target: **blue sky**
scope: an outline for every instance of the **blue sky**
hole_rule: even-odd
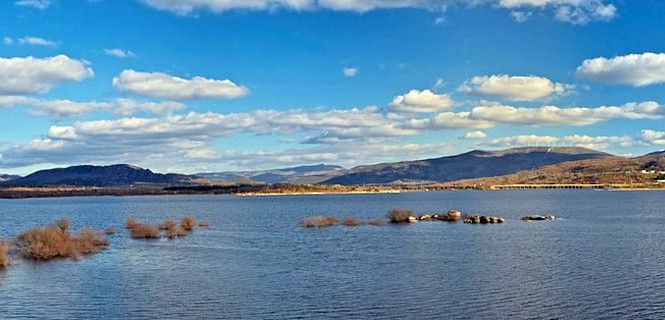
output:
[[[104,1],[20,0],[0,3],[0,172],[25,174],[35,169],[78,164],[132,163],[159,171],[194,172],[245,169],[258,169],[323,162],[351,166],[370,163],[450,155],[474,149],[496,149],[527,145],[578,145],[620,154],[640,154],[662,149],[665,144],[665,105],[665,34],[665,4],[660,1],[593,0],[186,0]]]

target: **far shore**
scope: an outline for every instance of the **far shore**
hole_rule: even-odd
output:
[[[547,189],[575,189],[621,191],[665,191],[665,185],[661,184],[544,184],[494,185],[489,186],[475,185],[463,185],[448,183],[444,184],[418,185],[386,186],[292,185],[264,186],[195,186],[165,187],[155,186],[125,187],[10,187],[0,188],[0,199],[48,198],[67,197],[118,196],[196,195],[214,194],[227,195],[232,195],[244,197],[263,196],[323,195],[356,194],[395,194],[407,192],[445,191],[468,190],[485,190],[489,191],[504,190]]]

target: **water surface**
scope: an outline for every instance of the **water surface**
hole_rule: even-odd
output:
[[[94,319],[99,318],[148,319],[212,318],[227,319],[440,319],[665,318],[665,203],[662,192],[617,192],[578,190],[516,190],[512,191],[464,191],[388,194],[291,196],[266,197],[204,196],[105,197],[54,199],[0,200],[0,238],[7,239],[28,228],[47,224],[62,216],[71,219],[73,229],[84,226],[117,228],[109,249],[78,261],[62,260],[40,264],[17,259],[12,267],[0,272],[0,318]],[[454,208],[470,213],[490,213],[508,218],[504,225],[472,225],[431,222],[402,226],[302,229],[297,222],[305,216],[320,213],[342,218],[348,215],[364,219],[383,218],[388,209],[396,207],[423,212],[443,212]],[[149,241],[131,240],[121,226],[128,216],[155,223],[168,218],[178,219],[186,214],[212,224],[182,239]],[[526,223],[519,220],[524,213],[545,213],[564,217],[558,221]]]

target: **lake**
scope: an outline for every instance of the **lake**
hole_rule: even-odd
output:
[[[242,197],[218,195],[135,197],[102,197],[12,200],[0,200],[0,238],[7,239],[28,228],[49,224],[59,217],[69,217],[74,230],[85,225],[97,228],[116,227],[109,249],[77,261],[61,260],[41,263],[19,260],[0,273],[0,318],[110,319],[171,319],[194,318],[225,319],[438,319],[665,318],[665,193],[655,191],[623,192],[580,190],[519,190],[511,191],[460,191],[389,194]],[[490,213],[508,218],[505,225],[475,225],[440,222],[420,222],[416,224],[305,229],[298,224],[303,217],[320,213],[342,218],[348,215],[363,219],[383,218],[390,208],[405,208],[420,212],[444,212],[455,208],[467,213]],[[199,228],[183,239],[150,241],[130,239],[122,223],[129,216],[153,223],[186,215],[211,222],[210,228]],[[526,213],[552,214],[563,218],[557,221],[523,222],[519,218]]]

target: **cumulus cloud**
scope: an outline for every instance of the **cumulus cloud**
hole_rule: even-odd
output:
[[[14,106],[28,103],[30,100],[29,98],[22,96],[0,96],[0,108],[12,107]]]
[[[487,120],[471,118],[471,112],[444,112],[442,113],[438,113],[429,118],[420,119],[408,119],[403,125],[405,128],[430,131],[428,130],[454,129],[484,129],[493,127],[495,123]]]
[[[484,131],[478,130],[465,133],[462,139],[470,139],[468,140],[475,139],[483,139],[487,137],[487,135]]]
[[[530,16],[532,10],[547,10],[553,13],[555,18],[560,21],[575,24],[585,24],[592,21],[605,21],[613,19],[617,14],[617,8],[607,0],[250,0],[139,0],[150,7],[170,12],[180,15],[190,15],[199,11],[208,11],[218,13],[230,10],[268,10],[283,9],[304,11],[322,10],[349,11],[362,13],[373,10],[411,8],[440,12],[444,12],[450,6],[458,5],[462,6],[488,5],[493,8],[501,8],[511,10],[513,17],[519,21]],[[443,22],[443,16],[435,19],[435,25]]]
[[[556,83],[547,78],[534,76],[490,75],[492,76],[477,76],[465,82],[458,90],[469,94],[481,96],[494,97],[515,101],[532,101],[539,100],[553,96],[558,96],[565,95],[574,87],[571,85]]]
[[[80,81],[93,76],[93,72],[84,61],[72,59],[64,55],[57,55],[59,56],[44,58],[24,57],[8,58],[0,58],[0,95],[32,94],[37,93],[45,93],[55,86],[62,83]]]
[[[537,108],[521,108],[510,106],[501,105],[479,106],[473,108],[469,117],[472,119],[509,124],[532,125],[560,125],[583,126],[613,119],[661,119],[665,114],[665,110],[662,106],[655,102],[643,102],[641,103],[630,103],[620,106],[605,106],[593,108],[580,107],[562,108],[555,106],[545,106]]]
[[[51,0],[18,0],[13,2],[15,3],[14,4],[18,6],[31,7],[37,9],[43,10],[48,8],[51,4]]]
[[[347,77],[355,77],[358,73],[358,68],[350,67],[345,67],[343,70],[343,75]]]
[[[613,19],[617,14],[617,8],[608,1],[602,0],[497,0],[500,7],[511,9],[541,9],[551,8],[555,13],[555,18],[560,21],[575,24],[585,24],[594,21],[607,21]]]
[[[449,95],[442,95],[436,94],[429,90],[425,90],[421,91],[417,90],[410,90],[408,93],[395,97],[390,105],[391,110],[395,112],[426,113],[430,113],[442,111],[451,108],[453,105],[453,101]]]
[[[661,131],[657,131],[648,129],[642,131],[640,137],[642,142],[652,145],[659,145],[657,146],[665,145],[665,132]]]
[[[57,43],[53,41],[38,37],[27,36],[22,38],[17,39],[18,43],[21,44],[35,46],[42,46],[53,47],[57,46]]]
[[[132,58],[137,56],[130,50],[125,50],[118,48],[114,48],[112,49],[104,49],[104,53],[110,56],[116,57],[119,58]]]
[[[247,95],[249,90],[245,86],[240,86],[229,80],[223,80],[209,79],[197,76],[190,79],[186,79],[159,72],[140,72],[132,70],[123,70],[118,76],[113,78],[113,85],[118,89],[140,95],[156,98],[172,100],[201,99],[209,99],[218,98],[229,99],[238,98]]]
[[[101,111],[112,112],[124,116],[132,115],[138,112],[143,111],[155,114],[167,114],[185,107],[183,104],[175,102],[142,102],[130,99],[117,99],[111,102],[77,102],[69,100],[33,100],[30,104],[32,108],[31,110],[32,114],[40,116],[47,116],[55,118],[63,118],[79,116],[96,111]]]
[[[7,166],[22,166],[46,162],[52,163],[85,161],[111,159],[118,161],[124,156],[138,158],[150,158],[162,155],[171,160],[185,157],[208,156],[215,154],[215,149],[209,146],[216,139],[239,133],[270,134],[281,134],[286,135],[296,132],[318,132],[325,134],[325,138],[335,139],[339,142],[363,141],[417,134],[418,131],[398,127],[383,115],[380,108],[370,107],[361,109],[318,111],[289,110],[285,111],[261,110],[250,113],[234,113],[228,114],[191,112],[183,115],[173,115],[157,118],[128,117],[111,120],[79,121],[69,125],[51,126],[47,139],[42,139],[36,144],[32,142],[12,145],[1,151],[0,164]],[[351,146],[357,150],[357,143],[338,143],[322,140],[318,143],[309,142],[320,148],[340,148],[340,146]],[[106,106],[93,105],[92,109]],[[47,153],[44,146],[49,146]]]
[[[600,57],[586,60],[577,68],[576,73],[580,78],[611,84],[628,85],[638,87],[664,83],[665,81],[665,53],[652,53],[648,52],[641,54],[632,54],[610,58]]]
[[[522,135],[503,137],[492,140],[489,145],[497,147],[532,146],[574,146],[597,150],[605,150],[614,147],[631,147],[635,142],[635,138],[628,136],[599,136],[577,135],[571,135],[562,137],[558,137],[549,135]]]

